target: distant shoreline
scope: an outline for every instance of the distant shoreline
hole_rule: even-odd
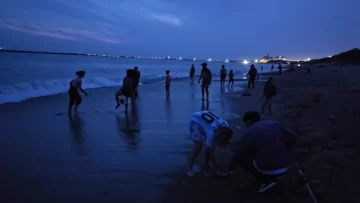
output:
[[[87,56],[103,56],[98,54],[94,54],[88,55],[90,54],[77,53],[73,53],[57,52],[53,52],[37,51],[31,51],[17,50],[13,50],[1,49],[0,52],[6,52],[17,53],[21,53],[38,54],[44,54],[61,55],[70,55]],[[125,56],[121,56],[119,57],[124,57],[125,59]]]

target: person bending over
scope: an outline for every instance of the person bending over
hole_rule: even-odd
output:
[[[201,74],[198,81],[199,84],[201,79],[202,81],[201,85],[202,93],[202,99],[204,99],[204,94],[206,90],[207,101],[209,98],[209,91],[208,91],[210,84],[211,86],[212,78],[212,74],[209,68],[207,68],[207,63],[201,63],[202,67]]]
[[[125,113],[129,112],[128,111],[128,101],[129,97],[134,103],[135,86],[133,84],[133,80],[131,76],[133,70],[129,69],[126,71],[126,75],[123,79],[123,86],[116,92],[115,97],[116,103],[117,101],[116,110],[120,105],[121,103],[125,103]],[[126,101],[122,102],[119,99],[120,96],[124,96]]]
[[[297,134],[289,128],[285,127],[276,121],[268,120],[260,121],[260,114],[257,112],[246,112],[243,118],[243,121],[248,130],[244,135],[237,148],[233,157],[230,162],[228,169],[228,175],[240,164],[245,170],[253,175],[258,180],[258,192],[265,192],[276,184],[276,177],[285,173],[293,162],[292,157],[292,150],[298,139]]]
[[[188,176],[193,176],[194,174],[192,170],[195,161],[198,156],[204,145],[206,146],[206,163],[204,164],[214,167],[217,175],[223,175],[217,168],[214,149],[215,146],[222,146],[227,144],[232,137],[234,131],[231,129],[226,121],[218,117],[209,111],[200,111],[193,114],[190,118],[189,129],[190,133],[190,137],[194,143],[192,151],[188,161],[187,172],[186,172]]]
[[[69,87],[68,93],[69,95],[68,114],[69,117],[73,116],[71,115],[73,106],[75,105],[74,110],[74,112],[78,112],[78,107],[81,103],[82,99],[79,93],[79,89],[83,94],[88,95],[82,88],[82,77],[83,79],[85,75],[85,71],[79,71],[77,72],[76,73],[76,78],[72,80],[71,81]]]

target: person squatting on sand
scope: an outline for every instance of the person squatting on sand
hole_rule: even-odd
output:
[[[75,105],[74,110],[74,112],[78,112],[78,107],[81,103],[82,99],[79,93],[79,89],[83,94],[88,95],[82,88],[82,77],[83,79],[85,75],[85,71],[77,71],[76,74],[76,78],[70,81],[69,88],[68,92],[69,96],[68,112],[68,116],[71,117],[72,111],[73,106]]]
[[[208,67],[207,69],[207,63],[202,63],[202,68],[201,73],[198,82],[199,84],[201,79],[202,81],[201,85],[202,93],[202,99],[204,99],[204,94],[206,90],[206,95],[208,100],[209,98],[209,91],[208,91],[210,84],[211,86],[212,78],[212,73]]]
[[[266,83],[265,82],[263,94],[261,101],[262,100],[261,114],[265,113],[264,112],[265,107],[268,106],[268,108],[270,116],[272,116],[272,104],[274,99],[274,95],[275,97],[277,93],[276,87],[273,82],[273,77],[269,77]]]
[[[131,77],[133,70],[129,69],[126,71],[126,75],[123,79],[123,86],[117,91],[115,95],[116,105],[116,110],[120,105],[121,103],[125,103],[125,113],[127,113],[128,109],[128,101],[129,97],[132,101],[132,102],[134,101],[135,87],[133,83],[133,78]]]
[[[225,175],[217,169],[214,147],[219,146],[223,146],[227,144],[232,137],[233,131],[229,126],[227,122],[208,111],[200,111],[195,113],[190,117],[190,121],[189,126],[190,137],[194,144],[191,154],[188,160],[187,172],[186,172],[188,176],[193,176],[194,172],[192,171],[194,163],[197,157],[202,149],[204,144],[206,147],[206,166],[210,166],[214,168],[216,172],[216,175]]]
[[[252,85],[252,88],[255,88],[255,82],[256,78],[258,81],[259,77],[258,72],[254,65],[255,64],[252,64],[250,70],[249,70],[247,75],[248,79],[248,89],[250,89]]]
[[[248,129],[234,152],[234,155],[229,164],[227,174],[232,174],[232,171],[236,169],[238,165],[242,166],[245,170],[253,175],[257,179],[258,183],[257,188],[258,192],[265,192],[276,184],[276,177],[282,175],[287,172],[289,167],[293,162],[292,150],[298,140],[298,136],[295,132],[276,121],[268,120],[260,121],[260,114],[257,112],[246,112],[243,118],[243,122]]]

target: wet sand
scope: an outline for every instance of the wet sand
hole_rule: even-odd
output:
[[[301,67],[293,71],[285,72],[279,77],[277,73],[267,74],[275,76],[275,83],[278,89],[278,95],[275,100],[274,119],[293,128],[300,135],[300,140],[295,149],[295,155],[300,165],[305,171],[305,175],[319,202],[334,203],[345,202],[358,203],[360,196],[357,190],[357,182],[360,178],[358,172],[359,168],[357,152],[359,148],[360,118],[360,67],[353,66],[325,65],[324,67],[318,66],[313,66],[311,75],[305,73],[306,67]],[[176,172],[167,174],[173,179],[172,183],[163,185],[163,194],[159,202],[234,202],[255,203],[262,202],[303,203],[312,201],[304,187],[298,184],[299,173],[293,168],[286,174],[279,178],[277,187],[269,193],[259,194],[249,190],[251,183],[254,179],[240,167],[235,175],[224,179],[206,177],[201,174],[194,178],[188,178],[184,175]],[[245,102],[250,97],[241,97],[239,93],[230,93],[227,98],[233,103],[239,103],[237,107],[233,105],[232,112],[240,114],[247,108],[256,109],[258,105],[256,96],[262,89],[256,88],[252,97],[252,102]],[[317,93],[321,94],[320,100],[312,100]],[[240,119],[235,119],[234,123],[241,123]],[[241,106],[246,103],[250,106]],[[227,165],[225,160],[222,165]]]
[[[188,81],[175,81],[171,86],[171,96],[166,99],[164,83],[147,84],[140,87],[139,98],[126,117],[123,107],[114,112],[115,103],[113,95],[118,88],[91,89],[88,97],[83,96],[83,103],[79,108],[80,114],[71,121],[67,118],[67,95],[63,94],[33,99],[18,103],[0,105],[1,128],[0,145],[0,159],[2,164],[0,176],[1,184],[0,202],[120,202],[157,202],[163,194],[159,186],[173,181],[172,177],[165,175],[175,171],[182,173],[185,168],[186,157],[192,145],[188,137],[188,117],[195,111],[207,108],[225,119],[232,119],[240,116],[232,112],[233,105],[243,105],[238,103],[234,104],[221,95],[229,91],[226,87],[223,93],[218,83],[214,82],[211,91],[211,98],[208,105],[202,102],[200,89],[198,84],[191,85]],[[240,90],[238,84],[233,91]]]

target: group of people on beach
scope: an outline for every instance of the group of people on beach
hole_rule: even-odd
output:
[[[191,115],[189,125],[189,132],[191,140],[195,143],[188,161],[186,174],[189,176],[194,176],[193,167],[195,161],[203,147],[206,146],[206,161],[204,169],[212,168],[215,172],[214,175],[223,176],[231,175],[238,165],[242,166],[245,170],[252,174],[259,182],[257,188],[259,192],[264,192],[276,184],[276,177],[285,173],[288,169],[291,163],[291,151],[297,139],[296,133],[277,122],[269,120],[261,121],[259,112],[246,112],[243,118],[244,124],[248,129],[240,143],[234,151],[234,155],[229,164],[227,171],[223,173],[218,168],[215,156],[215,148],[227,145],[231,139],[234,132],[227,122],[209,111],[199,111]],[[129,97],[133,104],[138,93],[138,88],[141,75],[138,67],[126,70],[126,75],[123,79],[123,84],[119,90],[115,93],[116,109],[122,104],[125,103],[125,111],[127,111]],[[75,113],[82,100],[79,91],[88,96],[86,91],[82,87],[82,80],[85,76],[85,71],[77,71],[75,79],[71,80],[69,86],[69,101],[68,110],[70,118],[73,107]],[[206,99],[209,99],[209,87],[212,81],[212,74],[206,63],[201,63],[202,68],[198,83],[201,81],[202,98],[206,95]],[[271,105],[273,98],[276,94],[276,89],[273,83],[273,78],[270,77],[265,85],[263,95],[265,99],[260,112],[263,112],[266,105],[268,105],[271,114]],[[256,69],[253,64],[248,73],[248,87],[254,88],[255,79],[259,77]],[[171,78],[169,70],[166,70],[165,86],[166,94],[169,94]],[[224,64],[220,71],[220,83],[224,87],[227,74]],[[234,74],[232,69],[229,73],[229,86],[234,84]],[[190,80],[193,82],[195,71],[194,65],[190,70]]]

